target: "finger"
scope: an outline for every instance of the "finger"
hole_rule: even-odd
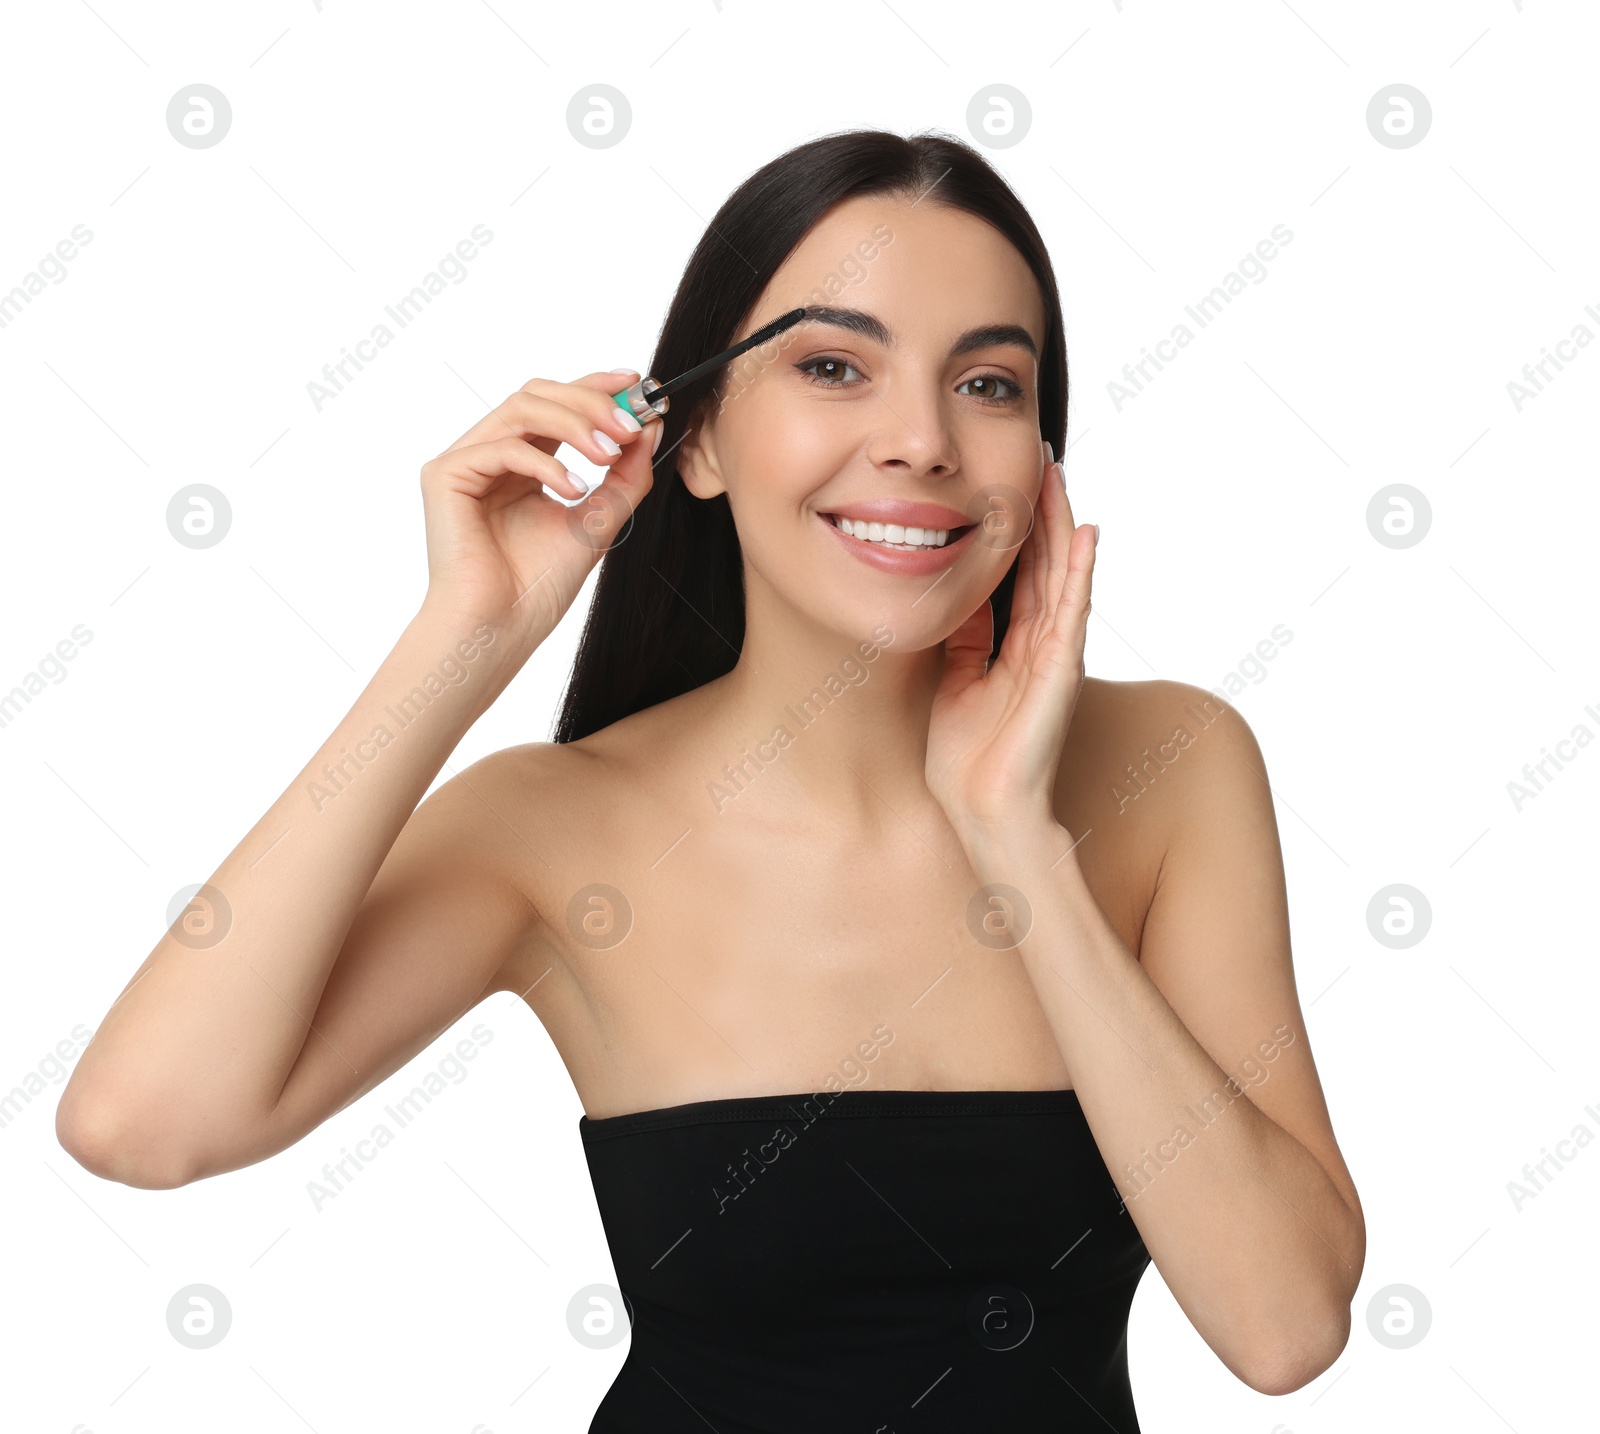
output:
[[[621,455],[610,464],[609,471],[602,476],[604,488],[625,502],[630,512],[638,506],[653,485],[657,462],[667,465],[670,461],[665,440],[665,426],[663,421],[655,420],[647,425],[639,440],[624,447]]]
[[[608,466],[642,430],[628,429],[626,417],[604,394],[569,385],[550,384],[549,392],[537,393],[524,389],[514,392],[439,456],[445,456],[467,447],[508,437],[522,438],[549,455],[565,443],[599,466]]]
[[[1064,453],[1062,459],[1057,461],[1061,471],[1058,480],[1060,484],[1065,512],[1065,518],[1068,531],[1074,530],[1076,526],[1069,494],[1066,487],[1064,473]]]
[[[580,477],[564,472],[560,478],[531,476],[512,472],[502,473],[498,480],[479,501],[488,512],[496,513],[527,498],[531,494],[543,495],[548,489],[558,492],[564,497],[579,500],[590,490]]]
[[[629,442],[640,434],[644,425],[633,413],[616,402],[614,395],[630,387],[637,377],[631,370],[627,373],[588,375],[574,383],[561,383],[540,378],[530,379],[522,391],[574,407],[591,419],[591,426],[597,428],[623,443]]]
[[[1060,546],[1057,530],[1061,521],[1059,496],[1060,482],[1056,463],[1052,461],[1043,470],[1037,504],[1038,512],[1035,525],[1039,532],[1039,540],[1029,572],[1033,611],[1045,616],[1053,612],[1054,596],[1051,580],[1053,563]]]
[[[1053,463],[1045,466],[1036,503],[1037,512],[1035,526],[1039,536],[1029,574],[1032,610],[1041,614],[1048,614],[1051,610],[1049,583],[1052,525],[1060,520],[1049,490],[1055,480],[1055,469]]]
[[[1041,440],[1040,457],[1044,473],[1031,506],[1029,529],[1021,545],[1017,560],[1007,637],[1002,649],[1012,649],[1025,639],[1020,635],[1015,643],[1011,639],[1012,632],[1023,633],[1030,618],[1047,610],[1040,575],[1043,566],[1041,556],[1048,516],[1045,488],[1052,469],[1044,461],[1050,450],[1050,444]]]
[[[1007,633],[1013,628],[1020,631],[1023,624],[1040,609],[1036,577],[1039,566],[1039,545],[1042,539],[1043,514],[1039,513],[1035,503],[1035,515],[1028,534],[1021,545],[1017,561],[1017,569],[1013,587],[1013,598]]]
[[[480,499],[486,498],[506,474],[519,475],[559,490],[574,498],[581,498],[589,490],[556,459],[522,439],[507,437],[465,447],[437,457],[422,467],[423,484],[448,482],[459,491]]]
[[[1029,567],[1028,577],[1033,597],[1033,610],[1044,614],[1050,611],[1048,580],[1048,557],[1050,550],[1050,526],[1054,518],[1054,511],[1046,491],[1055,476],[1053,445],[1046,441],[1041,444],[1044,457],[1039,491],[1036,506],[1038,510],[1037,526],[1042,530],[1039,546]]]
[[[520,437],[555,437],[580,449],[599,463],[617,455],[605,452],[602,444],[597,455],[573,437],[599,429],[616,445],[628,442],[640,432],[640,422],[617,405],[612,395],[631,386],[638,376],[634,370],[586,375],[570,384],[535,377],[497,406],[442,451],[447,452],[509,434]],[[539,415],[548,415],[552,410],[529,405],[523,396],[534,397],[581,416],[550,435],[538,426]],[[552,453],[560,442],[540,446]]]
[[[1095,533],[1092,525],[1085,525],[1082,531],[1072,529],[1068,547],[1068,557],[1061,598],[1056,611],[1055,630],[1081,662],[1092,595],[1092,579],[1096,553]]]
[[[492,411],[468,435],[472,441],[486,441],[501,432],[523,437],[552,454],[563,441],[604,467],[641,431],[641,424],[598,388],[534,379]]]
[[[1071,569],[1073,543],[1076,530],[1069,499],[1065,490],[1062,464],[1056,463],[1047,474],[1047,483],[1057,489],[1053,495],[1052,514],[1049,526],[1051,537],[1050,551],[1051,559],[1046,581],[1047,591],[1046,602],[1047,610],[1053,610],[1061,602]]]

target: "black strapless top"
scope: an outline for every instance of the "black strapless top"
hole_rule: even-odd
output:
[[[989,1430],[1139,1434],[1127,1368],[1126,1321],[1135,1288],[1150,1259],[1071,1091],[852,1091],[703,1101],[596,1120],[581,1116],[578,1128],[632,1332],[629,1354],[588,1428],[594,1434],[976,1434]]]

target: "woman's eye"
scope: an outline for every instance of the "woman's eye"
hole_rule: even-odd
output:
[[[843,359],[823,356],[810,359],[795,365],[796,369],[807,377],[808,381],[825,388],[853,387],[861,378],[855,367]],[[958,392],[974,385],[982,385],[982,391],[971,394],[982,403],[997,406],[1007,406],[1017,403],[1023,396],[1023,390],[1017,382],[993,373],[980,375],[964,381],[958,388]],[[857,374],[854,381],[847,379],[844,374]]]
[[[983,402],[1004,405],[1016,402],[1023,396],[1023,390],[1019,384],[998,374],[984,374],[965,381],[957,388],[964,388],[974,384],[986,385],[986,392],[973,395]]]
[[[836,372],[825,375],[815,371],[825,368],[855,372],[852,365],[838,358],[819,357],[797,364],[796,368],[813,382],[825,387],[849,386]]]

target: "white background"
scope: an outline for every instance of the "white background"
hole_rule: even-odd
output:
[[[339,721],[414,612],[426,585],[418,467],[526,379],[647,363],[667,300],[707,218],[745,175],[794,143],[848,126],[968,131],[968,102],[997,83],[1027,97],[1029,133],[990,156],[1038,219],[1063,285],[1073,397],[1068,483],[1078,518],[1103,527],[1087,662],[1098,677],[1220,684],[1279,623],[1293,636],[1237,700],[1267,755],[1287,863],[1298,984],[1339,1140],[1363,1197],[1370,1243],[1348,1350],[1322,1378],[1276,1400],[1241,1385],[1199,1339],[1152,1266],[1131,1312],[1131,1374],[1145,1431],[1537,1430],[1588,1425],[1599,1149],[1589,1144],[1518,1211],[1506,1186],[1579,1124],[1600,1133],[1591,829],[1600,753],[1591,745],[1518,811],[1506,784],[1579,724],[1600,734],[1591,593],[1598,347],[1586,347],[1518,411],[1507,385],[1600,307],[1594,180],[1596,13],[1579,3],[1161,3],[561,6],[135,5],[104,1],[8,10],[1,294],[83,223],[93,239],[0,334],[6,520],[0,692],[21,681],[79,623],[93,640],[0,734],[9,990],[0,1005],[0,1094],[97,1021],[161,934],[174,893],[205,879]],[[477,1009],[383,1087],[265,1164],[173,1191],[139,1192],[85,1173],[53,1138],[62,1071],[0,1131],[7,1255],[1,1424],[30,1431],[582,1430],[627,1349],[588,1350],[567,1332],[570,1295],[614,1278],[576,1133],[580,1102],[536,1018],[506,994]],[[547,738],[589,590],[439,776],[503,746]],[[306,386],[480,222],[494,235],[455,285],[319,413]],[[320,1212],[306,1185],[481,1022],[493,1038],[442,1097]],[[1107,386],[1281,222],[1294,238],[1214,324],[1120,411]],[[167,501],[193,481],[222,489],[234,514],[224,543],[193,551],[168,536]],[[598,81],[629,97],[634,129],[613,149],[586,149],[567,132],[568,101]],[[215,1348],[189,1350],[167,1332],[167,1301],[192,1282],[224,1291],[234,1323]],[[167,132],[167,103],[195,82],[222,90],[234,116],[223,143],[190,150]],[[1390,149],[1367,129],[1368,101],[1397,82],[1427,95],[1433,126],[1419,145]],[[1395,951],[1369,934],[1368,901],[1394,882],[1424,892],[1433,914],[1424,940]],[[1424,540],[1396,550],[1368,530],[1368,501],[1396,481],[1422,490],[1433,515]],[[1367,1327],[1374,1295],[1399,1284],[1426,1298],[1432,1327],[1411,1349],[1388,1348]]]

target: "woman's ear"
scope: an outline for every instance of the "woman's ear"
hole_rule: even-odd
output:
[[[689,419],[688,431],[677,447],[675,467],[684,485],[693,496],[702,499],[709,499],[727,491],[720,470],[720,463],[716,452],[715,433],[704,407]]]

